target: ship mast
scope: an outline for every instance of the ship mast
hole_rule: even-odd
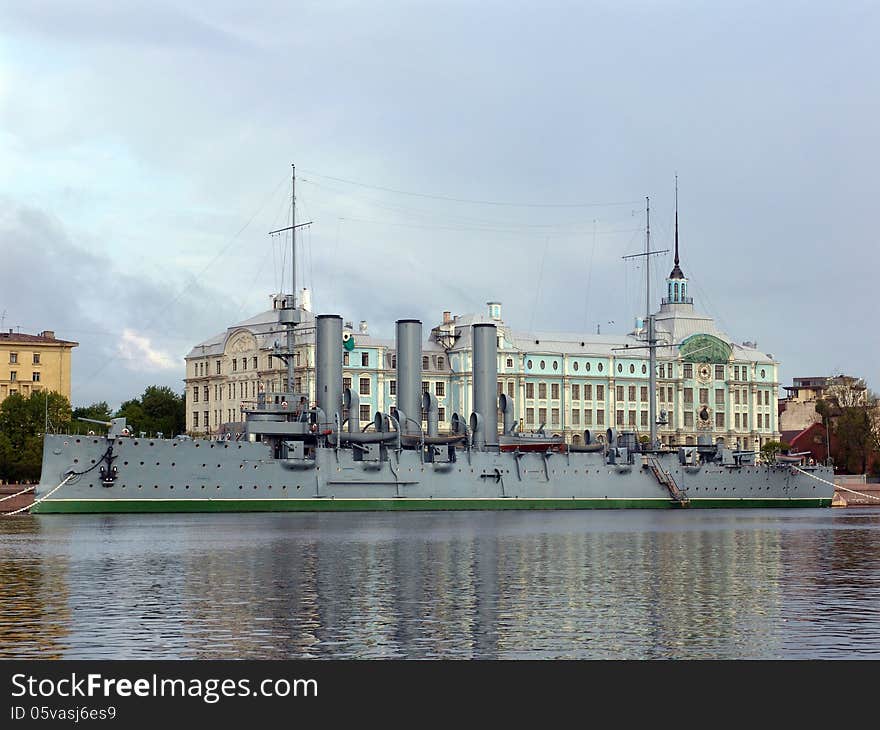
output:
[[[292,164],[291,193],[291,226],[269,232],[269,235],[279,234],[287,231],[291,231],[291,294],[284,295],[282,308],[279,312],[279,322],[286,328],[286,348],[282,349],[277,344],[273,352],[273,356],[281,358],[286,364],[286,392],[293,393],[294,389],[294,331],[296,326],[302,322],[302,313],[296,308],[296,229],[311,225],[311,221],[299,224],[296,223],[295,188],[296,181],[295,170],[295,164]]]
[[[657,342],[655,334],[654,316],[651,312],[650,274],[650,256],[668,253],[668,249],[656,251],[651,251],[650,244],[650,198],[646,196],[646,238],[645,251],[642,253],[623,256],[623,260],[645,257],[646,306],[645,333],[646,348],[649,352],[649,405],[650,439],[649,448],[653,450],[656,446],[657,437],[656,400],[656,352]],[[643,349],[638,347],[634,348],[628,346],[613,349],[617,350]]]

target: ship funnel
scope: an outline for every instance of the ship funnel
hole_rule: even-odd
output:
[[[342,318],[338,315],[318,315],[316,319],[316,388],[317,404],[331,424],[335,425],[336,421],[335,416],[341,411],[342,401]]]
[[[502,393],[499,397],[499,408],[503,416],[503,433],[508,435],[512,434],[515,428],[514,411],[514,400],[511,396]]]
[[[497,330],[495,324],[476,324],[472,326],[473,364],[473,409],[480,417],[481,435],[478,445],[493,446],[498,445],[498,424],[496,398],[497,386]]]
[[[420,422],[421,402],[421,348],[422,324],[420,320],[406,319],[396,321],[397,372],[397,408],[412,420]],[[411,421],[405,420],[399,424],[404,434],[418,434],[420,428]]]
[[[359,430],[360,410],[359,403],[359,396],[355,391],[350,388],[344,388],[342,397],[343,409],[348,411],[348,420],[347,427],[349,433],[357,433]]]
[[[421,400],[422,411],[426,412],[427,420],[427,436],[437,436],[439,432],[439,406],[436,396],[430,392],[423,392]]]

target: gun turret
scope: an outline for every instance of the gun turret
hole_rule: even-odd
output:
[[[104,426],[108,428],[107,438],[113,438],[131,435],[130,430],[127,426],[126,417],[114,418],[109,421],[105,421],[83,417],[77,417],[78,420]]]

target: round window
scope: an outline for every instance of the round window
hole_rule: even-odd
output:
[[[533,363],[532,360],[528,360],[527,363],[527,368],[531,369],[533,367]]]
[[[641,369],[643,374],[645,374],[647,370],[647,366],[643,364]]]
[[[633,374],[635,371],[635,367],[632,363],[629,368],[630,373]]]
[[[617,369],[619,373],[622,373],[623,368],[622,365],[623,364],[618,364]]]
[[[585,365],[585,368],[588,373],[591,369],[591,363],[587,362]]]
[[[544,370],[545,368],[545,361],[541,360],[543,361],[540,361],[540,369]]]
[[[553,368],[554,370],[558,370],[558,361],[553,361]]]
[[[579,364],[576,360],[573,364],[573,369],[574,371],[578,371],[579,367]]]
[[[603,364],[602,362],[598,363],[597,368],[599,372],[602,372],[604,367]]]
[[[761,371],[761,377],[764,378],[765,378],[766,374],[766,372],[763,368]]]

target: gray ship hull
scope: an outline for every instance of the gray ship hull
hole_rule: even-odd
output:
[[[121,438],[46,435],[43,468],[33,513],[400,510],[439,510],[724,507],[829,507],[834,493],[832,467],[782,464],[737,466],[711,462],[696,466],[683,466],[676,452],[631,455],[632,463],[610,464],[603,453],[516,453],[458,448],[440,452],[444,460],[433,461],[421,450],[374,449],[366,454],[346,448],[320,447],[298,458],[276,459],[264,442]],[[112,444],[113,479],[101,477],[107,451]],[[78,472],[61,487],[50,494],[72,472]]]

